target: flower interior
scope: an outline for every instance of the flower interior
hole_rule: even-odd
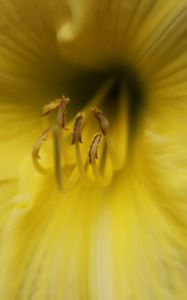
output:
[[[78,101],[71,100],[64,95],[48,104],[44,105],[41,115],[43,126],[43,130],[33,146],[32,156],[34,165],[37,171],[45,175],[51,174],[55,177],[58,188],[62,191],[67,191],[79,180],[84,185],[97,184],[104,187],[108,185],[111,181],[115,172],[126,166],[129,157],[132,150],[132,144],[141,121],[142,115],[145,105],[145,97],[143,94],[143,86],[135,72],[128,67],[121,71],[108,71],[104,75],[100,84],[94,83],[89,86],[95,87],[94,96],[84,104]],[[44,142],[49,142],[49,139],[51,144],[48,148],[48,159],[43,159],[39,152],[45,147]],[[70,101],[74,109],[79,107],[83,110],[78,111],[74,117],[68,122],[69,111],[71,114]],[[64,174],[67,173],[67,168],[69,175],[64,178]],[[42,166],[48,164],[48,167]],[[86,90],[86,81],[85,86]]]

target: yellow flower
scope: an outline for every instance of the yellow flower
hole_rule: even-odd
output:
[[[187,244],[186,240],[187,230],[187,120],[187,0],[167,0],[114,0],[48,0],[42,1],[0,0],[0,123],[1,127],[0,186],[1,199],[0,204],[1,243],[0,254],[0,299],[5,300],[48,300],[114,300],[187,299]]]

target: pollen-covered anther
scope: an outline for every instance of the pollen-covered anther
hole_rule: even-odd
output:
[[[74,128],[72,138],[72,143],[70,144],[74,145],[75,149],[76,160],[78,169],[80,176],[81,179],[84,184],[88,184],[89,182],[85,169],[85,165],[84,165],[80,148],[80,143],[82,143],[82,138],[81,133],[82,135],[82,129],[84,121],[84,113],[80,112],[82,113],[78,113],[75,119]]]
[[[55,100],[48,104],[43,107],[42,114],[41,113],[42,117],[43,117],[47,115],[51,112],[59,107],[60,107],[61,103],[62,103],[62,99],[58,99],[56,100]]]
[[[98,159],[98,148],[100,144],[102,138],[102,134],[101,133],[97,133],[93,138],[92,142],[91,143],[88,155],[89,159],[89,163],[91,164],[96,160],[94,159]]]
[[[44,140],[45,142],[51,130],[51,127],[48,127],[48,128],[44,130],[40,136],[38,138],[35,143],[33,147],[32,154],[36,159],[41,159],[40,155],[39,154],[41,148],[43,143],[44,143]]]
[[[109,155],[114,168],[117,169],[119,168],[119,164],[118,159],[116,155],[116,151],[114,146],[110,131],[110,124],[108,120],[104,114],[103,114],[101,110],[100,110],[95,107],[91,109],[93,111],[95,116],[97,119],[101,130],[105,138],[106,143]]]
[[[98,184],[98,185],[103,186],[107,186],[108,184],[108,180],[102,176],[102,175],[96,163],[96,159],[98,159],[98,148],[101,142],[103,136],[101,133],[97,133],[93,138],[93,139],[91,143],[88,156],[89,158],[89,162],[92,168],[93,173],[95,180]]]
[[[108,133],[109,135],[110,125],[108,120],[102,112],[102,111],[95,107],[91,109],[93,112],[98,121],[100,128],[104,136],[106,136]]]
[[[78,113],[75,120],[73,133],[72,140],[72,145],[76,144],[77,143],[82,143],[82,138],[81,134],[84,121],[84,113]]]
[[[57,116],[57,120],[60,125],[64,130],[68,130],[68,128],[66,126],[66,118],[67,110],[67,106],[70,100],[70,99],[64,96],[62,96],[61,103],[60,103]]]

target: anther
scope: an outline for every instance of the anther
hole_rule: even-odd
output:
[[[54,101],[52,101],[52,102],[48,104],[43,107],[42,114],[41,113],[42,117],[43,117],[47,115],[51,112],[59,107],[60,107],[61,103],[62,103],[62,99],[58,99]]]
[[[91,109],[92,110],[94,114],[98,121],[100,128],[101,129],[103,134],[105,137],[106,142],[108,150],[110,157],[112,163],[114,168],[117,169],[118,169],[118,167],[119,163],[118,163],[116,155],[115,150],[112,139],[110,132],[110,124],[108,120],[104,114],[103,114],[101,110],[100,110],[95,107]]]
[[[65,130],[68,130],[68,128],[66,128],[66,118],[67,110],[67,106],[70,100],[64,96],[62,96],[61,102],[59,106],[58,114],[57,115],[57,120],[62,128]]]
[[[99,146],[102,138],[102,134],[101,133],[97,133],[93,138],[92,142],[91,143],[88,156],[89,158],[89,163],[90,163],[92,168],[93,174],[97,183],[101,186],[106,186],[108,185],[108,181],[102,176],[98,167],[96,163],[96,159],[98,159],[98,152],[97,154],[98,148]]]
[[[88,177],[87,177],[81,153],[80,146],[79,144],[82,143],[82,138],[81,136],[84,119],[84,114],[82,113],[78,113],[76,117],[74,125],[74,129],[72,139],[72,145],[76,146],[75,147],[75,152],[77,164],[78,169],[80,176],[81,179],[84,184],[88,184],[89,182]]]
[[[98,159],[98,152],[97,154],[98,147],[100,143],[102,138],[102,134],[101,133],[97,133],[93,138],[93,139],[91,143],[88,155],[89,159],[89,163],[92,164],[95,159]]]
[[[76,117],[74,125],[74,129],[72,139],[72,145],[74,145],[76,143],[82,143],[82,138],[81,133],[83,125],[84,119],[84,114],[82,113],[78,113]]]
[[[66,122],[67,106],[70,100],[67,97],[63,96],[62,96],[60,104],[58,107],[57,120],[58,126],[59,126],[63,129],[62,131],[58,133],[61,135],[61,147],[63,159],[67,162],[69,159],[68,153],[66,148],[67,144],[64,136],[63,130],[69,130],[66,127]]]
[[[108,119],[105,117],[101,110],[100,110],[95,107],[91,109],[93,112],[98,121],[100,128],[104,136],[107,136],[105,135],[109,134],[109,130],[110,126]]]

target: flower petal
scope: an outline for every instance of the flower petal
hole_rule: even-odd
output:
[[[6,219],[10,212],[13,207],[13,198],[15,195],[17,191],[17,181],[15,180],[3,180],[5,181],[0,181],[1,196],[0,199],[0,228],[2,228],[2,226],[6,220]]]
[[[171,62],[174,56],[177,57],[183,50],[186,44],[186,21],[186,2],[174,0],[168,2],[143,0],[144,1],[124,1],[118,0],[114,2],[89,0],[69,1],[65,0],[49,1],[54,18],[59,46],[63,57],[82,65],[100,69],[109,64],[131,64],[138,68],[143,68],[142,74],[145,68],[147,72],[157,67],[157,70],[164,64]],[[172,52],[168,51],[172,46]]]
[[[0,166],[1,170],[0,179],[4,180],[8,178],[17,178],[22,158],[32,149],[32,144],[38,133],[36,130],[39,129],[39,115],[42,104],[49,100],[51,95],[54,95],[54,79],[56,75],[59,57],[56,45],[56,40],[45,1],[42,5],[38,3],[19,0],[16,3],[11,0],[6,1],[2,0],[0,14],[0,83],[1,92],[0,107],[0,120],[1,130],[0,137],[1,143]]]
[[[184,61],[184,54],[186,53],[187,45],[186,35],[187,27],[186,21],[187,11],[187,6],[186,1],[180,1],[172,0],[174,1],[167,2],[157,1],[144,19],[139,28],[133,41],[134,45],[134,49],[132,49],[133,54],[137,54],[135,57],[135,63],[137,62],[141,69],[142,67],[144,72],[150,72],[153,76],[151,79],[155,78],[155,74],[158,78],[158,74],[162,73],[167,67],[167,69],[177,61],[175,60],[181,60],[181,54]]]
[[[70,193],[60,194],[54,187],[54,181],[50,178],[43,178],[39,175],[35,175],[31,167],[26,164],[24,175],[20,182],[20,196],[15,199],[15,204],[7,220],[3,235],[3,242],[0,255],[1,269],[0,276],[1,294],[4,299],[20,299],[38,298],[42,300],[47,299],[64,299],[69,300],[80,299],[117,299],[122,300],[131,297],[138,299],[140,291],[143,298],[148,300],[153,296],[157,299],[167,299],[173,297],[184,300],[187,294],[186,283],[186,272],[185,267],[187,262],[185,237],[186,233],[186,225],[175,221],[179,211],[173,210],[173,215],[167,212],[160,204],[164,200],[162,195],[153,191],[154,186],[150,182],[149,177],[139,156],[136,157],[139,162],[132,169],[120,174],[108,188],[100,188],[96,186],[84,188],[79,183]]]
[[[153,77],[151,77],[150,94],[147,111],[135,143],[130,166],[119,172],[107,189],[96,186],[85,188],[79,182],[71,192],[60,194],[55,188],[54,178],[43,177],[35,172],[29,158],[22,171],[18,169],[25,153],[28,153],[36,125],[31,119],[35,112],[36,103],[32,106],[31,97],[21,113],[23,101],[8,101],[7,107],[3,102],[3,130],[2,137],[5,141],[1,159],[2,169],[6,171],[5,178],[14,178],[19,172],[20,176],[17,195],[11,203],[12,207],[8,203],[2,215],[6,220],[2,235],[2,244],[0,252],[0,291],[3,299],[79,299],[104,300],[117,299],[122,300],[130,298],[139,299],[187,299],[186,279],[187,253],[186,235],[187,231],[186,180],[186,110],[185,55],[179,58],[179,53],[184,53],[185,43],[180,42],[173,53],[175,60],[168,56],[165,67],[154,74],[159,79],[172,70],[176,70],[179,61],[182,68],[176,76],[170,73],[169,81],[158,80],[159,90],[154,87]],[[169,34],[166,29],[177,13],[185,7],[185,2],[172,1],[165,4],[161,1],[153,2],[149,1],[135,2],[120,1],[108,3],[106,15],[106,2],[83,1],[75,2],[63,2],[63,19],[56,17],[58,42],[63,56],[76,63],[99,68],[110,58],[128,57],[128,50],[124,50],[121,38],[133,24],[132,16],[142,11],[144,2],[144,12],[138,16],[133,31],[145,16],[145,26],[151,24],[152,13],[156,15],[149,30],[144,32],[144,26],[140,28],[139,38],[128,49],[141,50],[137,56],[138,67],[143,68],[145,62],[145,74],[153,73],[158,61],[162,62],[169,47],[183,35],[183,29],[177,30],[169,44],[164,45],[161,53],[149,60]],[[18,76],[22,79],[24,74],[36,73],[38,60],[31,59],[33,65],[26,61]],[[7,51],[2,69],[8,75],[18,68],[19,60],[11,61],[9,66]],[[16,187],[9,184],[8,200],[16,191]],[[11,159],[13,147],[17,147],[16,161]],[[25,2],[20,2],[17,8],[25,7]],[[174,33],[173,29],[182,23],[181,19],[177,26],[173,26],[169,33]],[[55,12],[61,12],[58,1]],[[31,47],[32,54],[36,51],[38,56],[39,50]],[[7,5],[4,0],[2,7],[4,12]],[[165,21],[163,27],[157,25],[161,22]],[[123,30],[118,35],[118,27]],[[32,46],[28,40],[26,46]],[[5,136],[11,137],[10,142]],[[24,134],[21,128],[24,124]],[[104,25],[100,29],[101,21]],[[6,45],[10,42],[5,39]],[[7,163],[11,166],[8,170]],[[180,91],[176,90],[180,86]]]
[[[0,47],[0,84],[7,84],[13,82],[18,85],[25,83],[28,84],[33,81],[38,82],[49,80],[53,74],[59,63],[59,57],[56,45],[56,39],[52,24],[50,17],[50,12],[44,0],[42,4],[35,1],[29,2],[20,0],[15,3],[14,1],[10,0],[6,1],[2,0],[1,3],[0,20],[1,18]]]
[[[1,125],[0,140],[1,147],[0,156],[0,167],[1,171],[0,178],[1,180],[18,178],[19,174],[19,170],[23,159],[25,155],[32,152],[32,147],[35,140],[38,135],[38,133],[42,130],[40,122],[41,122],[41,118],[39,114],[40,110],[37,111],[38,105],[37,100],[40,104],[45,96],[45,94],[41,95],[34,93],[29,95],[24,92],[13,92],[10,88],[10,91],[3,92],[1,95],[2,99],[0,105],[0,127]]]

